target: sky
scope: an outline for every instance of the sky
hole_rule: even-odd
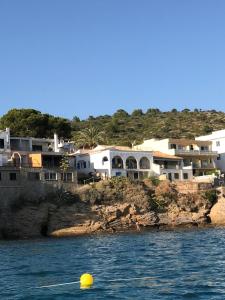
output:
[[[156,107],[164,111],[172,109],[195,108],[225,110],[225,0],[219,0],[26,0],[0,0],[0,116],[13,108],[32,108],[55,115],[70,118],[77,116],[83,119],[89,116],[111,114],[120,108],[130,112],[138,108],[145,110]]]

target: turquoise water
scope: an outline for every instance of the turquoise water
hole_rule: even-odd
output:
[[[225,299],[225,229],[208,229],[202,229],[167,231],[153,231],[142,233],[122,234],[64,239],[49,239],[29,241],[16,241],[0,242],[0,299],[84,299],[182,299]],[[93,288],[86,290],[80,290],[78,284],[47,288],[36,288],[45,285],[75,281],[79,280],[80,275],[85,272],[94,273],[95,281]],[[135,278],[149,277],[150,278],[125,281],[119,280]],[[108,282],[115,279],[119,281]]]

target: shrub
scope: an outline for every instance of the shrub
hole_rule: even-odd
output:
[[[205,192],[203,196],[204,196],[204,198],[208,200],[212,205],[216,203],[218,198],[217,191],[215,190],[209,190]]]
[[[160,181],[158,177],[156,176],[150,176],[149,178],[151,181],[153,185],[157,187],[160,183]]]

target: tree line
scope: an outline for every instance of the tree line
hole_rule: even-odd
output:
[[[81,147],[92,147],[99,143],[131,146],[133,144],[142,142],[143,139],[158,138],[166,138],[170,137],[177,138],[194,138],[195,136],[207,134],[215,130],[225,129],[225,113],[220,111],[195,109],[194,110],[184,109],[180,112],[175,108],[169,111],[162,111],[157,108],[150,108],[145,112],[140,109],[136,109],[130,114],[122,109],[118,109],[114,114],[110,115],[90,116],[86,119],[82,120],[76,116],[71,120],[43,113],[33,109],[14,109],[10,110],[0,118],[0,129],[10,127],[13,136],[26,136],[52,138],[55,131],[61,138],[73,140]]]

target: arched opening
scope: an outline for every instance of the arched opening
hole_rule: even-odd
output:
[[[123,169],[123,161],[121,157],[119,156],[115,156],[114,158],[113,156],[112,163],[112,168],[115,169]]]
[[[103,157],[102,162],[103,166],[105,162],[108,162],[108,157],[104,156],[106,157]]]
[[[127,158],[126,161],[126,168],[129,169],[137,169],[137,162],[135,158],[131,156]]]
[[[140,169],[150,169],[150,162],[148,158],[146,157],[142,157],[140,160]]]

